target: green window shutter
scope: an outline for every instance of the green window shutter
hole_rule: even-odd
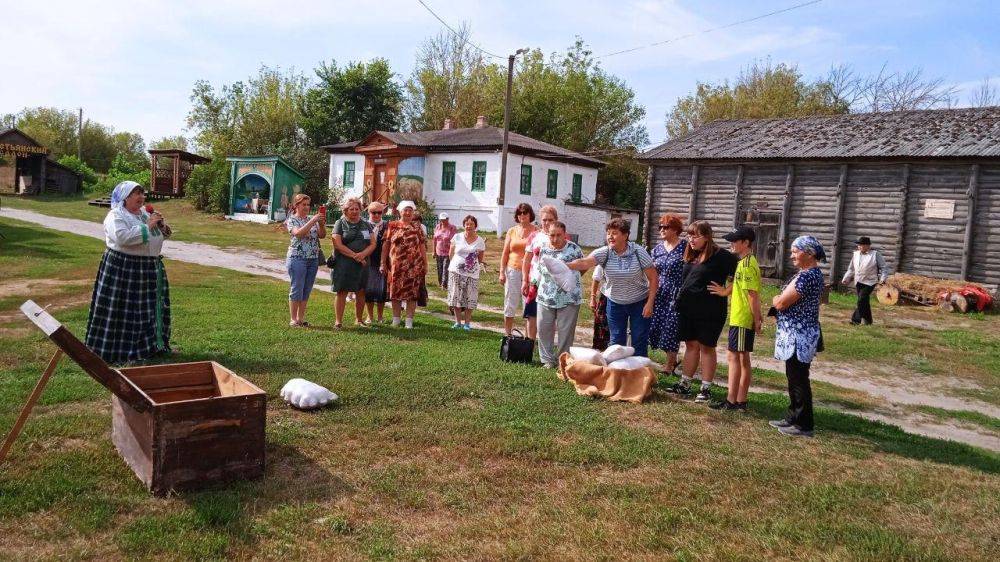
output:
[[[343,187],[348,188],[354,186],[355,174],[355,162],[349,161],[344,163]]]
[[[484,161],[473,161],[472,182],[471,191],[485,191],[485,184],[487,167],[487,163]]]
[[[531,195],[532,167],[528,165],[521,164],[520,194],[525,195]]]
[[[444,191],[454,191],[455,187],[455,178],[456,162],[443,162],[442,167],[442,174],[441,189]]]
[[[581,202],[582,196],[582,179],[583,179],[581,174],[573,174],[572,188],[572,192],[571,197],[573,202]]]
[[[546,196],[549,198],[556,198],[557,196],[558,174],[558,170],[548,170],[547,187],[547,191]]]

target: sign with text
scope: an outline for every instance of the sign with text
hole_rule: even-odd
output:
[[[47,148],[39,146],[23,145],[4,143],[0,143],[0,154],[23,157],[35,154],[39,154],[44,155],[48,153]]]
[[[927,218],[953,219],[955,210],[955,201],[943,199],[925,199],[924,217]]]

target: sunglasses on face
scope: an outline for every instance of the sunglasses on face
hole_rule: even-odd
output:
[[[383,214],[382,211],[372,211],[368,214],[375,216],[376,215],[381,215]]]
[[[525,215],[530,214],[526,211],[520,211],[515,214],[519,215]]]

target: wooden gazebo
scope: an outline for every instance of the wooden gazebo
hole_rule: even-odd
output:
[[[184,187],[195,165],[209,163],[211,159],[179,149],[150,149],[149,153],[151,158],[151,179],[150,194],[155,196],[172,197],[184,197]]]

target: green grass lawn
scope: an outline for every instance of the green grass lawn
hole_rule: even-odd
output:
[[[786,400],[778,395],[752,395],[750,415],[728,416],[658,393],[644,405],[608,403],[578,396],[551,371],[497,361],[498,336],[489,332],[455,333],[443,321],[421,314],[417,330],[333,330],[330,295],[313,298],[310,330],[288,329],[285,283],[224,270],[169,262],[176,362],[215,359],[268,391],[267,473],[264,480],[160,499],[148,496],[111,446],[108,392],[64,360],[0,475],[0,559],[457,559],[563,558],[568,559],[675,558],[690,559],[993,559],[1000,531],[1000,456],[970,447],[906,434],[897,429],[820,407],[815,440],[796,440],[777,435],[765,422],[780,415]],[[35,298],[82,338],[90,285],[102,248],[100,242],[0,218],[0,268],[4,299],[0,304],[0,428],[7,430],[54,347],[15,310],[23,298]],[[298,375],[326,385],[343,397],[339,406],[308,414],[290,409],[276,395],[283,382]]]

